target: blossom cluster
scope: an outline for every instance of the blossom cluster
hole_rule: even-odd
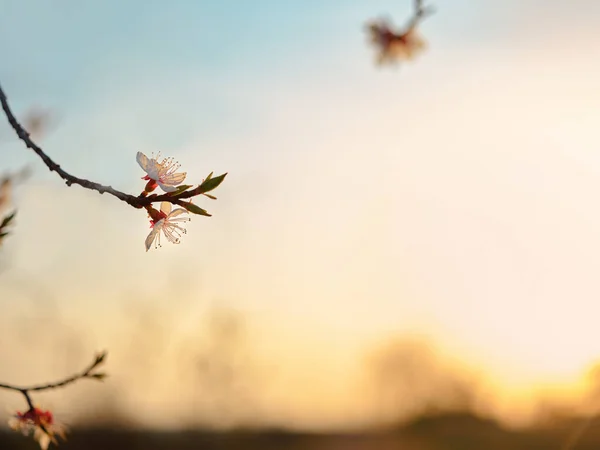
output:
[[[375,46],[378,51],[377,58],[377,63],[381,65],[383,64],[411,60],[426,48],[426,43],[419,35],[414,27],[410,27],[406,32],[397,32],[393,30],[391,25],[385,20],[371,21],[367,25],[367,30],[369,34],[371,43]]]
[[[148,158],[143,152],[137,152],[137,162],[147,175],[141,178],[148,181],[142,195],[146,195],[155,190],[157,186],[167,193],[175,192],[177,188],[186,178],[186,172],[176,172],[180,168],[180,164],[171,158],[160,159],[160,153],[155,157]],[[169,202],[161,202],[160,212],[152,208],[148,209],[150,221],[150,226],[152,230],[145,240],[146,251],[148,251],[153,244],[160,247],[160,233],[162,232],[170,243],[179,243],[181,235],[186,233],[186,229],[182,227],[181,223],[191,220],[190,218],[179,217],[181,214],[188,213],[187,209],[179,208],[172,210]]]
[[[54,420],[53,414],[49,411],[44,411],[37,407],[33,407],[24,413],[18,412],[9,419],[9,425],[13,430],[21,432],[26,436],[33,435],[34,439],[38,442],[42,450],[47,450],[51,442],[58,446],[56,435],[66,441],[66,427],[62,424]]]
[[[93,379],[100,381],[104,380],[108,375],[104,372],[98,372],[97,370],[105,361],[107,354],[106,352],[101,352],[96,355],[93,361],[84,371],[55,383],[28,387],[19,387],[8,384],[0,384],[0,388],[7,389],[21,393],[25,398],[29,407],[27,411],[23,413],[18,411],[9,418],[8,423],[11,429],[22,433],[26,436],[32,435],[34,439],[38,442],[42,450],[47,450],[50,444],[58,445],[57,436],[65,440],[67,429],[65,425],[56,421],[52,412],[33,405],[30,393],[32,391],[43,391],[63,387],[84,378]]]
[[[161,232],[170,243],[179,244],[181,236],[187,232],[182,225],[192,219],[181,215],[191,213],[210,216],[206,211],[189,201],[182,200],[182,194],[188,194],[185,198],[202,194],[212,199],[216,198],[206,192],[217,187],[222,181],[226,174],[213,178],[211,173],[197,188],[190,190],[191,185],[181,185],[186,178],[187,172],[179,172],[180,164],[172,158],[161,158],[160,154],[149,157],[139,151],[136,158],[138,163],[146,174],[141,178],[147,182],[141,196],[151,199],[150,193],[159,187],[169,196],[169,201],[162,201],[158,210],[150,206],[146,207],[150,221],[151,231],[145,241],[145,247],[147,252],[154,243],[155,248],[161,245]],[[183,207],[172,209],[172,202]]]

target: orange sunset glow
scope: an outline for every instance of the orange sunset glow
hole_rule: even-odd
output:
[[[212,216],[192,215],[179,244],[145,249],[149,215],[109,195],[66,184],[20,141],[7,121],[0,126],[1,175],[27,166],[32,172],[11,189],[11,207],[18,209],[13,229],[0,248],[0,381],[21,386],[60,379],[83,368],[95,351],[108,350],[103,384],[81,381],[68,388],[38,392],[35,399],[74,429],[97,426],[127,429],[182,430],[286,429],[305,432],[338,433],[395,428],[433,412],[463,411],[492,420],[509,430],[529,429],[562,417],[588,417],[598,409],[600,281],[600,62],[599,5],[591,1],[438,2],[433,13],[417,25],[428,43],[418,58],[387,67],[377,66],[362,25],[388,10],[399,27],[411,13],[411,2],[333,2],[338,6],[290,1],[289,9],[266,0],[254,11],[228,0],[228,6],[148,4],[128,33],[116,2],[91,7],[64,1],[63,10],[5,0],[0,36],[21,42],[29,63],[7,50],[11,63],[0,68],[0,82],[16,115],[23,118],[31,105],[45,105],[53,125],[31,137],[68,172],[138,196],[146,183],[135,153],[161,153],[178,161],[189,183],[200,184],[209,172],[228,175],[211,198],[193,199]],[[0,389],[0,402],[8,412],[27,409],[18,393]],[[36,23],[35,39],[11,23],[28,17]],[[248,42],[227,36],[215,44],[228,27],[244,28]],[[51,48],[63,49],[51,63],[43,56]],[[50,26],[59,30],[43,41]]]

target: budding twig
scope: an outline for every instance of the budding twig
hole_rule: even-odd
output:
[[[66,386],[79,380],[85,378],[101,380],[108,376],[102,372],[95,372],[94,370],[102,364],[106,358],[108,352],[102,352],[97,354],[93,362],[86,368],[82,371],[64,379],[56,382],[40,385],[36,385],[24,387],[16,386],[10,384],[0,383],[0,388],[3,389],[15,391],[21,393],[25,398],[30,409],[34,408],[31,398],[30,393],[34,392],[54,389]]]
[[[208,190],[201,185],[194,189],[174,195],[167,194],[146,196],[142,195],[136,196],[122,192],[110,186],[103,185],[89,180],[77,177],[67,172],[40,148],[32,139],[30,134],[18,121],[12,111],[8,103],[7,97],[0,86],[0,103],[9,123],[19,138],[24,142],[26,146],[32,150],[39,156],[50,171],[54,171],[65,181],[68,186],[75,184],[87,189],[94,190],[101,194],[107,193],[132,206],[139,209],[144,208],[158,202],[168,202],[174,204],[179,204],[178,199],[185,199],[202,194]]]

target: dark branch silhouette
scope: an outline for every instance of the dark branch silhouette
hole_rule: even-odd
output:
[[[19,122],[13,113],[8,103],[8,98],[0,86],[0,103],[9,123],[19,138],[24,142],[26,146],[32,150],[39,156],[50,171],[54,171],[65,181],[68,186],[75,184],[87,189],[94,190],[101,194],[108,193],[134,207],[139,209],[143,208],[150,209],[153,203],[160,202],[169,202],[183,207],[187,209],[190,208],[190,203],[182,200],[203,194],[217,187],[223,180],[227,174],[212,178],[208,177],[205,181],[196,188],[174,194],[170,193],[159,195],[154,194],[149,196],[142,194],[136,196],[119,191],[110,186],[103,185],[89,180],[77,177],[67,172],[40,148],[31,138],[30,134]],[[201,215],[210,215],[207,213]]]
[[[40,445],[43,449],[47,448],[50,441],[56,443],[55,435],[58,435],[65,439],[65,430],[63,426],[55,422],[51,411],[44,411],[34,406],[30,393],[63,387],[84,378],[92,378],[102,381],[107,375],[103,372],[95,372],[95,369],[99,367],[104,361],[107,355],[106,351],[98,354],[97,354],[93,362],[85,369],[81,372],[57,382],[40,385],[36,385],[24,387],[15,386],[10,384],[0,383],[0,388],[15,391],[21,393],[24,397],[28,406],[28,411],[24,413],[18,412],[9,422],[12,429],[23,431],[26,435],[31,431],[32,427],[37,430],[34,434],[34,438],[39,441]]]
[[[4,383],[0,383],[0,389],[12,390],[21,393],[25,398],[30,409],[34,409],[34,406],[30,396],[30,392],[34,392],[54,389],[63,387],[84,378],[91,378],[99,380],[103,380],[106,376],[106,374],[102,372],[95,372],[94,370],[100,366],[104,361],[107,355],[106,351],[97,355],[92,363],[84,370],[71,376],[59,381],[45,384],[22,387]]]

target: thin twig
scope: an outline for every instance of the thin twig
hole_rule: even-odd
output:
[[[10,124],[20,139],[41,158],[50,171],[55,171],[65,181],[67,185],[77,184],[85,188],[95,190],[101,193],[107,192],[123,201],[127,202],[133,206],[137,206],[136,197],[124,193],[114,189],[110,186],[106,186],[84,179],[73,176],[65,171],[55,162],[36,144],[32,140],[29,134],[18,121],[9,106],[7,97],[0,86],[0,101],[3,110]]]
[[[94,190],[101,194],[107,193],[136,208],[145,208],[149,207],[156,202],[169,202],[175,204],[182,204],[177,200],[189,198],[202,194],[207,191],[201,185],[194,189],[174,195],[168,194],[144,196],[145,195],[134,196],[120,191],[108,186],[85,179],[77,177],[65,171],[32,140],[29,132],[17,120],[10,107],[6,95],[0,85],[0,103],[9,123],[21,140],[40,157],[49,170],[55,172],[65,181],[68,186],[75,184],[87,189]]]
[[[434,10],[432,6],[424,7],[423,0],[415,0],[414,7],[415,11],[413,17],[409,21],[405,27],[404,33],[407,33],[411,31],[421,22],[426,18],[434,13]]]
[[[98,368],[104,361],[107,355],[105,351],[96,356],[92,363],[82,371],[57,382],[49,383],[41,385],[37,385],[22,387],[4,383],[0,383],[0,388],[3,389],[15,391],[21,393],[25,398],[30,409],[34,408],[30,395],[30,392],[34,392],[48,390],[63,387],[84,378],[94,378],[100,380],[105,378],[106,374],[98,372],[94,372],[94,369]]]

